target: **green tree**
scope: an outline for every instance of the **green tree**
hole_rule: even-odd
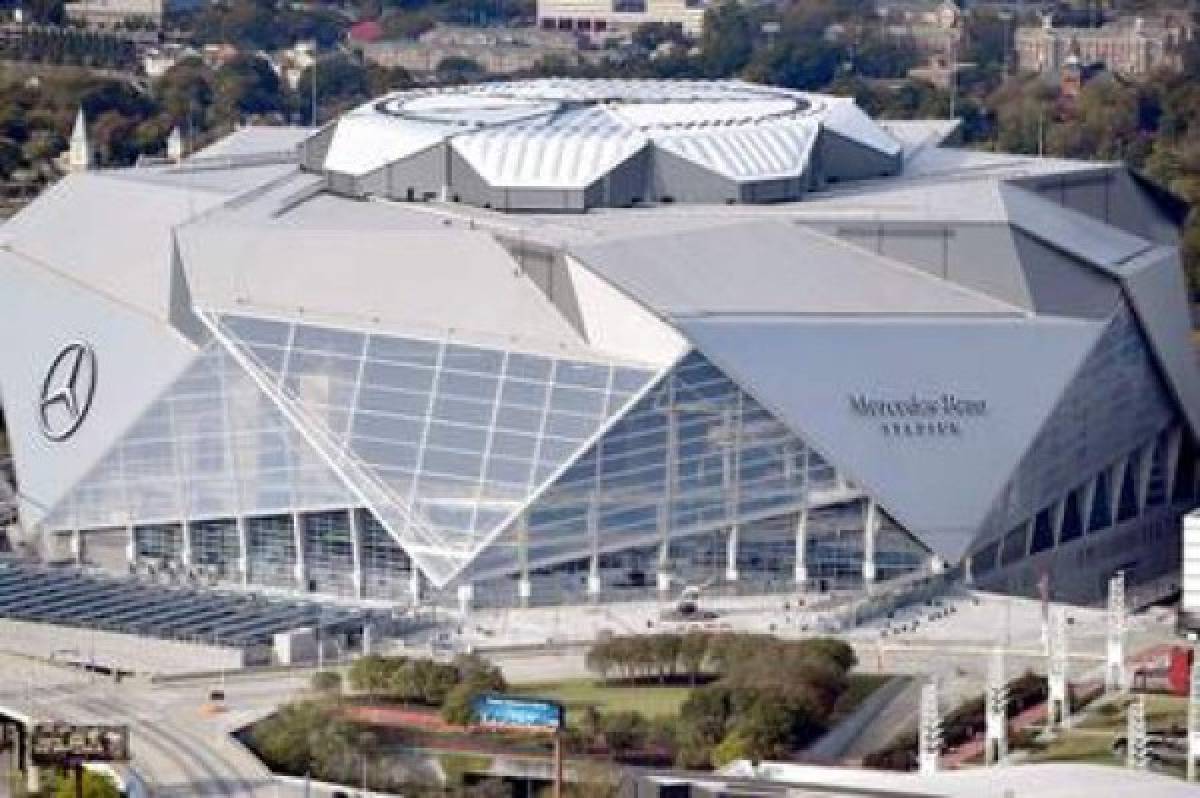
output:
[[[331,694],[340,694],[342,685],[342,675],[338,671],[322,670],[314,673],[311,678],[311,685],[314,690],[320,693]]]
[[[120,798],[121,794],[112,780],[103,774],[85,769],[82,773],[83,779],[83,798]],[[76,798],[75,775],[64,776],[58,779],[54,794],[56,798]]]
[[[705,12],[703,30],[700,40],[701,57],[706,73],[713,77],[728,77],[740,71],[750,60],[754,47],[755,30],[751,12],[747,6],[734,0],[723,0],[718,5],[709,7]]]

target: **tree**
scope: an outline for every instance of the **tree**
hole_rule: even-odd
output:
[[[473,684],[461,683],[450,690],[443,703],[440,714],[443,720],[450,724],[461,726],[470,726],[476,720],[474,702],[479,693]]]
[[[85,769],[82,773],[83,781],[83,798],[120,798],[121,794],[114,783],[105,775]],[[58,780],[55,792],[55,798],[73,798],[77,795],[74,775],[65,775]]]
[[[266,60],[253,55],[239,55],[220,67],[215,74],[214,85],[214,112],[217,118],[225,123],[235,122],[245,114],[262,114],[282,110],[284,106],[283,89],[278,77]]]
[[[709,7],[705,12],[703,30],[700,42],[701,57],[707,74],[712,77],[728,77],[741,70],[750,60],[754,46],[754,30],[750,10],[744,5],[734,0],[724,0],[717,5]]]

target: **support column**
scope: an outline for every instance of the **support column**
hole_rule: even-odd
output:
[[[726,546],[727,549],[726,554],[727,561],[726,566],[725,578],[727,582],[737,582],[739,577],[738,562],[739,526],[735,524],[730,526],[727,537]]]
[[[460,614],[465,618],[468,616],[471,610],[474,596],[473,584],[469,583],[457,586],[457,596]]]
[[[806,556],[808,537],[808,512],[807,499],[797,514],[795,548],[795,572],[794,576],[797,587],[802,590],[806,590],[809,578],[808,573]]]
[[[84,538],[81,530],[75,528],[71,535],[70,543],[71,555],[76,565],[82,565],[85,559],[84,544]]]
[[[308,592],[307,577],[304,520],[300,514],[294,512],[292,516],[295,556],[294,573],[298,589],[302,592]]]
[[[1152,470],[1154,453],[1157,443],[1157,435],[1148,444],[1143,447],[1139,458],[1137,480],[1136,484],[1138,512],[1139,516],[1143,514],[1147,506],[1150,480]]]
[[[127,561],[131,569],[136,568],[138,561],[135,527],[132,523],[127,526],[127,540],[126,553]]]
[[[21,762],[24,773],[27,792],[34,794],[40,793],[41,788],[40,769],[32,762],[32,746],[30,738],[32,730],[23,726],[19,730],[19,742],[21,749]]]
[[[410,561],[410,582],[409,587],[411,600],[414,605],[419,605],[422,599],[421,573],[416,564]]]
[[[591,601],[598,602],[602,589],[599,562],[599,505],[597,497],[593,495],[588,507],[587,517],[588,533],[590,546],[589,565],[587,580],[587,593]]]
[[[1110,526],[1115,527],[1118,522],[1118,518],[1119,504],[1126,470],[1128,466],[1128,457],[1124,457],[1111,470],[1109,504],[1110,502]]]
[[[353,595],[355,599],[363,599],[365,594],[365,583],[362,550],[362,528],[359,510],[352,508],[347,510],[348,515],[352,554],[352,564],[353,570],[352,577]]]
[[[660,541],[656,567],[656,587],[660,596],[664,596],[669,592],[671,583],[670,562],[670,542],[667,530],[669,524],[668,520],[669,514],[668,505],[665,501],[659,508]]]
[[[190,568],[193,562],[193,557],[192,534],[190,524],[186,519],[180,521],[181,537],[180,561],[185,568]]]
[[[527,517],[523,512],[516,521],[517,525],[517,537],[519,576],[517,588],[518,592],[518,599],[521,607],[528,607],[532,591],[532,586],[529,574],[528,553],[528,528]]]
[[[665,481],[664,500],[659,509],[659,548],[656,579],[657,589],[661,597],[669,592],[671,580],[670,539],[671,532],[670,528],[676,492],[678,445],[678,414],[675,404],[674,380],[672,378],[668,384],[667,433],[665,460]]]
[[[1082,538],[1088,534],[1095,502],[1099,477],[1098,473],[1087,481],[1084,488],[1081,499],[1080,507]]]
[[[1066,504],[1070,494],[1070,490],[1066,495],[1055,502],[1052,506],[1051,511],[1052,533],[1052,549],[1057,549],[1060,544],[1062,531],[1064,524],[1066,512]]]
[[[1170,505],[1173,501],[1174,492],[1178,466],[1182,443],[1182,427],[1174,426],[1167,431],[1167,446],[1164,461],[1166,481],[1166,504]]]
[[[870,591],[877,577],[875,556],[876,535],[878,520],[878,509],[873,499],[867,499],[864,514],[862,574],[865,588]]]
[[[970,586],[974,585],[973,562],[973,554],[963,559],[963,580],[965,585]]]
[[[239,550],[239,554],[237,566],[240,576],[241,585],[245,586],[249,584],[249,558],[248,535],[246,520],[244,516],[240,515],[236,517],[236,527],[238,536]]]

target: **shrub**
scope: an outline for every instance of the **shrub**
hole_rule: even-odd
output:
[[[340,693],[342,685],[342,677],[339,672],[325,670],[314,673],[311,679],[311,685],[313,690],[323,693]]]

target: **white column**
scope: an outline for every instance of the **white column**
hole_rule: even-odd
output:
[[[676,493],[678,442],[678,415],[675,405],[674,379],[668,385],[667,434],[665,460],[665,483],[664,500],[659,509],[659,526],[660,546],[656,577],[658,592],[663,593],[669,591],[671,578],[670,541],[672,511]]]
[[[656,570],[656,586],[660,594],[669,592],[671,582],[670,563],[669,535],[667,531],[669,524],[669,516],[668,505],[665,501],[659,508],[658,515],[658,521],[660,528],[660,539]]]
[[[354,508],[347,509],[351,541],[353,570],[352,579],[354,599],[362,599],[365,594],[365,584],[362,551],[362,536],[361,521],[359,511]]]
[[[876,564],[875,557],[876,531],[878,520],[878,511],[874,500],[867,498],[864,513],[863,546],[863,553],[862,572],[864,585],[868,590],[876,580]]]
[[[593,495],[588,507],[587,518],[589,542],[590,546],[589,567],[587,579],[587,593],[593,601],[598,600],[602,590],[599,562],[599,504],[597,496]]]
[[[1172,504],[1173,496],[1182,441],[1182,427],[1174,426],[1167,432],[1167,448],[1165,460],[1166,478],[1166,504]]]
[[[464,618],[470,613],[474,596],[473,585],[469,583],[457,586],[457,596],[459,607],[459,611]]]
[[[249,580],[249,561],[248,534],[245,516],[240,515],[236,517],[236,526],[239,544],[239,557],[237,565],[242,585],[247,585]]]
[[[808,509],[806,500],[797,514],[795,552],[795,583],[802,588],[806,588],[808,581],[808,572],[806,558],[806,554],[808,534]]]
[[[410,561],[410,596],[413,604],[416,605],[420,603],[422,599],[421,572],[415,563]]]
[[[517,525],[517,539],[519,571],[519,577],[517,586],[519,603],[523,607],[527,607],[532,593],[532,584],[529,576],[528,553],[528,529],[526,516],[523,512],[516,521]]]
[[[1057,549],[1060,543],[1066,512],[1066,503],[1069,496],[1069,491],[1068,494],[1056,501],[1052,506],[1051,512],[1052,532],[1052,549]]]
[[[74,561],[77,565],[83,564],[84,556],[84,540],[82,531],[78,529],[74,529],[71,534],[70,543],[71,554]]]
[[[293,512],[292,517],[295,552],[294,573],[298,589],[302,592],[307,592],[307,577],[304,520],[300,514]]]
[[[1157,436],[1142,448],[1139,460],[1139,466],[1136,483],[1138,512],[1140,516],[1145,510],[1147,506],[1150,480],[1153,462],[1153,457],[1157,440]]]
[[[186,519],[181,522],[181,552],[180,557],[182,564],[186,567],[191,567],[193,560],[192,533],[190,524]]]
[[[127,543],[126,550],[127,562],[132,566],[136,566],[138,561],[135,528],[132,523],[127,526]]]
[[[1081,537],[1088,533],[1096,496],[1097,492],[1097,486],[1099,475],[1094,475],[1086,484],[1081,499],[1081,505],[1080,509],[1081,517],[1081,528],[1082,532]]]
[[[963,559],[963,583],[969,586],[974,585],[973,562],[974,553],[972,554]]]
[[[729,527],[726,544],[727,549],[726,554],[727,559],[725,577],[726,581],[731,582],[737,582],[739,577],[738,566],[739,527],[736,523]]]
[[[1110,504],[1110,516],[1111,526],[1116,526],[1118,516],[1120,497],[1122,490],[1126,468],[1128,467],[1128,457],[1124,458],[1111,469],[1110,490],[1109,500]]]

